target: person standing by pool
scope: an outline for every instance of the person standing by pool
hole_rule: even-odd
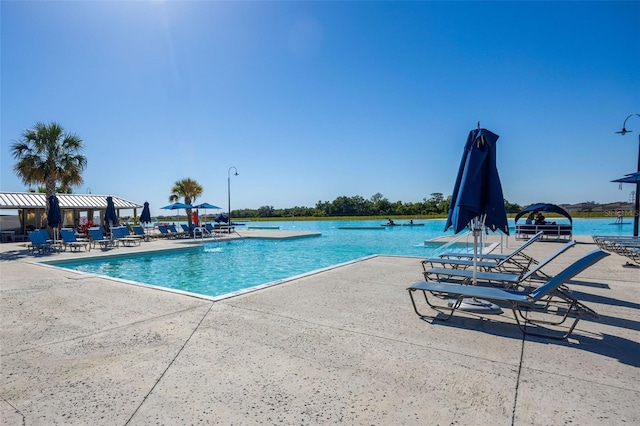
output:
[[[617,213],[617,218],[615,223],[618,224],[622,224],[623,222],[623,214],[622,210],[618,210]]]

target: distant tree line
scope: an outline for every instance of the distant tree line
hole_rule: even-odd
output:
[[[234,210],[231,215],[235,218],[279,218],[302,217],[367,216],[431,216],[446,215],[450,205],[451,197],[444,198],[443,193],[432,193],[428,199],[424,198],[422,202],[412,203],[404,203],[400,201],[392,202],[379,193],[377,193],[368,199],[358,195],[350,197],[340,196],[332,201],[318,201],[314,207],[298,207],[276,209],[272,206],[262,206],[257,209],[248,209]],[[507,213],[516,213],[522,210],[521,206],[504,200]]]

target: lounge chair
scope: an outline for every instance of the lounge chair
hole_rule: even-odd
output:
[[[576,244],[575,240],[571,240],[563,245],[557,250],[546,258],[538,263],[535,267],[523,273],[510,273],[498,272],[476,271],[476,278],[479,282],[494,283],[499,283],[508,287],[523,286],[523,283],[531,279],[538,277],[548,278],[548,275],[544,274],[540,269],[553,260],[565,251]],[[473,279],[474,271],[470,269],[432,268],[424,271],[425,280],[429,280],[435,278],[436,281],[442,281],[441,278],[446,277],[447,279],[456,278],[461,280],[466,283]]]
[[[450,319],[466,298],[476,298],[508,303],[513,311],[518,327],[525,334],[557,339],[565,339],[570,336],[578,322],[585,315],[599,318],[595,312],[561,289],[567,281],[609,254],[601,250],[596,249],[578,260],[550,279],[546,283],[532,291],[519,291],[490,287],[486,287],[439,282],[417,282],[407,288],[415,312],[419,317],[446,320]],[[564,323],[568,317],[574,315],[574,321],[566,332],[560,336],[531,330],[527,325],[537,326],[546,325],[558,326]],[[413,295],[417,291],[421,291],[427,304],[439,313],[448,312],[445,318],[439,318],[435,316],[426,316],[419,311]],[[556,321],[539,320],[532,318],[532,311],[539,311],[551,315],[561,315],[561,319]],[[429,298],[443,300],[452,300],[447,306],[433,304]]]
[[[177,237],[182,238],[188,238],[189,236],[188,227],[186,231],[185,232],[184,227],[182,232],[179,232],[176,228],[176,226],[172,224],[173,225],[168,225],[167,227],[170,232]]]
[[[132,234],[132,237],[140,238],[144,240],[145,241],[149,241],[149,237],[145,232],[144,228],[140,225],[135,225],[132,227],[134,234]]]
[[[538,263],[535,259],[523,253],[523,250],[536,241],[542,236],[542,231],[534,235],[511,253],[507,254],[491,253],[479,253],[480,257],[483,261],[488,260],[501,261],[511,256],[512,261],[520,265],[523,262],[534,265]],[[438,255],[442,258],[473,259],[473,253],[463,252],[445,252]],[[517,251],[516,255],[512,254]]]
[[[158,231],[160,232],[160,236],[164,238],[175,238],[176,236],[174,233],[170,232],[168,226],[166,225],[158,225]]]
[[[88,232],[91,240],[91,244],[95,247],[97,243],[100,247],[100,248],[104,250],[108,248],[118,247],[118,240],[116,239],[112,240],[105,237],[102,231],[98,226],[94,228],[88,228],[87,232]]]
[[[213,226],[211,223],[206,223],[205,226],[206,231],[211,235],[215,237],[221,235],[221,231]]]
[[[522,251],[542,236],[541,232],[531,237],[529,240],[513,251],[510,254],[498,257],[498,256],[490,258],[484,257],[476,262],[476,267],[489,271],[512,271],[516,270],[522,273],[526,272],[530,267],[534,260],[529,256],[518,258]],[[474,266],[474,261],[471,259],[453,258],[440,256],[428,258],[422,261],[423,269],[427,271],[427,263],[433,267],[437,264],[457,269],[462,269]]]
[[[40,255],[51,251],[55,248],[49,239],[47,231],[43,229],[39,229],[37,230],[28,232],[28,237],[31,243],[28,247],[29,251],[31,251],[34,255],[37,251]]]
[[[61,229],[60,233],[63,243],[64,251],[68,248],[72,251],[79,251],[83,246],[86,250],[90,250],[90,246],[89,241],[80,241],[76,239],[75,233],[73,229]]]
[[[123,244],[125,246],[129,246],[140,245],[142,241],[138,238],[131,236],[127,227],[122,226],[120,227],[113,227],[111,230],[112,234],[112,238]]]
[[[593,240],[601,249],[618,254],[619,255],[627,257],[636,263],[640,264],[640,238],[636,236],[593,236]],[[634,265],[627,262],[627,264],[622,266],[632,266]]]

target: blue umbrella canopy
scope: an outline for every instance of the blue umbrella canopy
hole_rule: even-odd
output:
[[[456,234],[469,225],[473,219],[478,218],[484,221],[484,225],[493,231],[500,230],[507,235],[509,235],[508,223],[501,184],[497,168],[496,153],[496,143],[499,136],[483,128],[479,128],[470,132],[465,146],[453,192],[447,220],[444,231],[452,227]]]
[[[569,219],[572,224],[572,219],[570,215],[567,211],[560,207],[552,204],[539,203],[537,204],[529,205],[521,211],[515,216],[514,221],[515,222],[524,215],[530,212],[536,212],[540,211],[551,212],[559,214]]]
[[[200,204],[193,206],[193,208],[198,209],[218,209],[222,208],[208,203],[203,203],[201,204]]]
[[[51,195],[49,198],[49,209],[47,212],[47,222],[50,228],[58,228],[62,221],[60,208],[58,199],[56,195]]]
[[[107,228],[109,227],[118,226],[118,218],[112,196],[108,196],[106,199],[107,203],[104,219],[104,223]]]
[[[188,204],[176,202],[166,206],[165,206],[160,209],[174,210],[181,209],[185,209],[185,214],[187,209],[191,209],[194,207]]]
[[[623,177],[615,180],[610,181],[612,182],[625,183],[631,183],[640,184],[640,172],[636,172],[634,173],[628,174]]]
[[[160,208],[163,209],[173,210],[180,209],[189,209],[193,208],[191,205],[183,203],[176,202],[166,206]]]
[[[151,216],[150,212],[149,203],[145,201],[142,212],[140,216],[140,223],[151,223]]]

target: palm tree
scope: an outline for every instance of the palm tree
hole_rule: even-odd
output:
[[[68,133],[57,123],[53,122],[46,124],[38,121],[32,129],[25,130],[21,138],[13,143],[11,150],[12,155],[17,161],[13,169],[26,185],[37,184],[44,185],[47,198],[47,210],[48,210],[49,196],[55,195],[58,182],[61,188],[68,189],[83,183],[82,173],[87,166],[87,158],[82,154],[83,142],[76,134]]]
[[[172,193],[169,197],[169,202],[177,202],[182,196],[184,199],[184,203],[189,205],[202,195],[203,191],[203,187],[194,180],[187,178],[176,182],[171,190]],[[192,220],[191,217],[191,209],[187,209],[187,219],[189,228],[191,229]]]

